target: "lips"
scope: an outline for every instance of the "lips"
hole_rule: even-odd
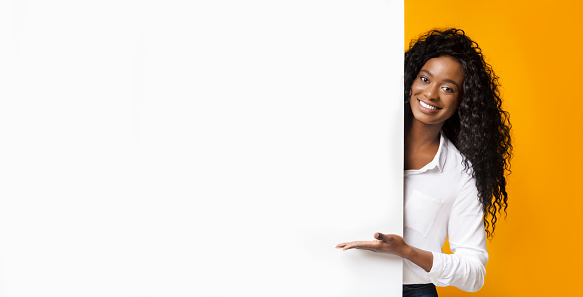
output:
[[[432,111],[436,111],[441,109],[443,109],[436,106],[429,104],[418,99],[417,99],[421,107]]]

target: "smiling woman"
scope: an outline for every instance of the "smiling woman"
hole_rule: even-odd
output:
[[[418,77],[413,83],[411,89],[411,97],[412,95],[411,108],[415,119],[419,120],[426,124],[441,125],[454,114],[458,106],[460,98],[460,87],[463,83],[464,74],[461,64],[453,58],[448,56],[441,56],[443,57],[433,58],[426,62],[426,63],[419,73]]]
[[[486,237],[493,234],[498,214],[507,207],[506,174],[511,156],[510,127],[507,113],[501,109],[501,100],[498,89],[498,79],[489,65],[485,62],[478,45],[458,29],[432,30],[411,43],[410,49],[405,53],[405,91],[404,226],[404,237],[391,234],[374,233],[375,240],[341,243],[337,247],[346,250],[356,248],[397,255],[405,259],[403,275],[403,297],[437,296],[435,285],[442,286],[454,286],[466,291],[475,292],[483,286],[488,255],[486,248]],[[453,254],[443,254],[442,247],[448,238]]]

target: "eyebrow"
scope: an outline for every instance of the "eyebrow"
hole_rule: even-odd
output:
[[[444,82],[448,82],[453,84],[458,88],[460,88],[458,84],[454,81],[446,78],[447,79],[443,79]],[[431,77],[433,77],[432,73],[427,70],[423,69],[419,72],[424,72],[428,74]]]

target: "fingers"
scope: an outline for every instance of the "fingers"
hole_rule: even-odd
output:
[[[367,250],[376,251],[379,249],[378,245],[379,241],[355,241],[353,242],[337,244],[336,248],[341,248],[342,250],[355,249],[362,249]]]
[[[342,250],[346,250],[354,248],[359,248],[362,246],[361,242],[357,241],[353,242],[345,243],[342,243],[337,245],[336,248],[341,248]]]
[[[354,248],[359,248],[362,246],[361,242],[350,242],[348,243],[341,243],[336,246],[336,248],[339,248],[343,250],[346,250]]]
[[[378,232],[374,234],[374,238],[380,241],[387,242],[385,243],[390,243],[394,241],[394,234],[385,234]],[[370,243],[372,242],[364,241],[366,242],[360,241],[353,241],[355,242],[345,243],[341,243],[336,246],[336,248],[343,248],[348,245],[352,246],[353,247],[358,247],[356,246],[359,242],[360,244],[365,243]]]
[[[401,256],[403,253],[403,249],[407,247],[407,245],[401,236],[393,234],[385,234],[378,232],[374,234],[375,240],[371,241],[356,241],[339,244],[335,247],[343,250],[354,249],[369,250],[369,251],[386,253]]]
[[[357,242],[341,243],[336,246],[336,248],[341,248],[343,250],[347,250],[353,248],[358,248],[362,245],[361,242],[355,241]]]

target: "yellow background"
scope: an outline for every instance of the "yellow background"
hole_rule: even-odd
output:
[[[406,46],[421,33],[436,27],[458,27],[480,45],[486,58],[500,78],[505,109],[509,112],[513,127],[514,155],[511,174],[508,179],[509,206],[507,219],[498,223],[495,236],[488,246],[490,255],[485,285],[478,293],[467,293],[452,287],[438,289],[440,296],[485,296],[494,297],[517,296],[583,296],[583,290],[578,286],[583,280],[583,233],[581,229],[583,218],[583,70],[583,1],[513,1],[509,0],[471,1],[439,1],[405,0],[405,30]]]

